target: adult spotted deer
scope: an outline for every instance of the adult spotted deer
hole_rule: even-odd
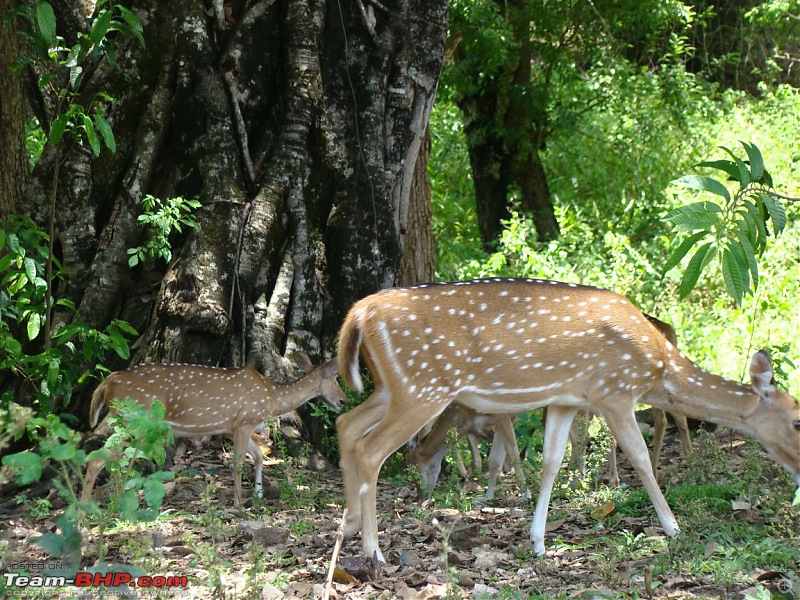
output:
[[[344,487],[348,510],[347,535],[361,530],[363,555],[384,560],[378,544],[376,488],[379,469],[387,457],[454,402],[486,414],[509,414],[548,406],[541,485],[531,529],[533,551],[543,555],[546,517],[552,487],[562,462],[571,423],[578,409],[590,409],[602,415],[646,488],[666,535],[675,536],[679,527],[656,481],[645,442],[635,420],[634,407],[638,401],[700,419],[725,424],[759,439],[772,456],[800,480],[800,406],[792,396],[774,387],[772,366],[766,352],[755,353],[750,364],[751,384],[745,385],[708,373],[683,356],[630,301],[613,292],[592,287],[539,280],[504,280],[498,279],[426,285],[385,290],[358,301],[348,313],[340,333],[338,356],[341,376],[351,389],[362,389],[358,357],[363,354],[376,388],[366,401],[337,419]]]
[[[424,428],[408,454],[408,462],[416,467],[420,475],[420,499],[429,499],[440,475],[442,461],[448,449],[448,433],[455,428],[457,435],[468,439],[476,472],[481,470],[481,458],[474,437],[488,438],[493,435],[489,456],[489,473],[485,497],[492,500],[498,475],[504,464],[507,456],[516,457],[519,453],[512,424],[508,415],[484,415],[459,404],[451,404],[442,414]],[[570,466],[581,471],[585,471],[585,456],[588,437],[588,418],[574,421],[569,434],[571,449]],[[653,449],[651,453],[651,460],[654,470],[658,468],[668,417],[663,409],[653,408],[654,428]],[[684,454],[691,450],[691,439],[685,415],[672,414],[678,429]],[[669,324],[649,315],[644,315],[668,341],[677,347],[677,337],[674,328]],[[610,485],[619,485],[619,478],[616,459],[616,443],[612,436],[612,446],[608,456],[608,476]],[[514,467],[522,490],[526,488],[524,474],[519,463],[515,462]],[[587,417],[591,417],[590,411],[583,411]],[[462,476],[467,476],[464,468]]]
[[[131,398],[148,409],[156,399],[165,406],[165,420],[171,425],[175,438],[223,434],[232,438],[234,443],[234,502],[238,507],[242,498],[241,467],[247,451],[255,462],[255,493],[261,498],[262,490],[263,453],[250,434],[261,430],[266,417],[281,415],[294,410],[312,398],[321,397],[338,412],[347,400],[337,381],[338,368],[335,359],[311,370],[295,382],[286,384],[274,382],[251,367],[232,369],[186,364],[142,364],[125,371],[111,373],[93,393],[90,411],[91,427],[97,426],[105,409],[113,402]],[[90,498],[96,477],[105,465],[103,459],[88,463],[83,493],[84,501]]]

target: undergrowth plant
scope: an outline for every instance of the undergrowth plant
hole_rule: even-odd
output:
[[[129,267],[134,267],[138,264],[148,259],[162,258],[167,264],[173,259],[169,237],[173,231],[182,232],[182,227],[194,228],[197,224],[193,212],[201,207],[200,202],[194,199],[187,199],[180,197],[161,199],[148,194],[142,200],[143,213],[139,215],[137,219],[140,225],[147,230],[147,239],[143,245],[127,249]]]
[[[62,499],[68,504],[57,520],[58,532],[47,532],[34,541],[51,556],[63,562],[66,569],[74,573],[80,566],[84,553],[82,528],[86,523],[86,515],[99,517],[100,527],[98,553],[100,563],[91,569],[99,573],[111,567],[102,562],[105,555],[103,532],[110,518],[118,518],[131,522],[147,521],[156,518],[164,497],[164,482],[172,478],[172,472],[158,471],[145,476],[139,472],[138,459],[152,460],[163,466],[166,446],[171,437],[170,427],[163,419],[165,410],[160,403],[154,403],[149,411],[128,400],[120,405],[119,414],[111,419],[114,424],[114,433],[107,441],[104,447],[87,454],[81,447],[81,435],[66,425],[57,415],[35,416],[27,422],[25,429],[37,448],[3,456],[2,465],[11,469],[18,484],[24,487],[37,482],[48,468],[54,469],[57,475],[53,480]],[[116,484],[107,504],[102,507],[91,501],[81,502],[74,481],[82,481],[87,461],[103,459]],[[143,500],[145,508],[140,507]]]

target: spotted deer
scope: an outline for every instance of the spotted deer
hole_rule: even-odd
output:
[[[338,412],[347,400],[337,381],[338,370],[335,358],[312,370],[293,383],[279,383],[269,379],[251,367],[230,369],[186,364],[142,364],[127,370],[112,373],[99,385],[93,394],[90,411],[90,426],[97,427],[105,410],[114,402],[130,398],[149,409],[154,401],[160,401],[165,407],[165,420],[171,425],[174,437],[179,438],[209,435],[226,435],[234,441],[234,504],[240,506],[242,498],[241,465],[247,452],[253,458],[255,465],[254,489],[257,496],[262,497],[263,452],[250,435],[262,429],[265,419],[292,411],[311,399],[321,397]],[[90,500],[95,480],[105,464],[102,459],[88,463],[82,498]]]
[[[508,414],[548,407],[540,490],[530,532],[534,553],[543,555],[546,517],[553,485],[561,465],[572,420],[579,409],[590,409],[602,415],[647,491],[666,535],[675,537],[680,529],[657,483],[634,410],[637,401],[711,422],[721,423],[755,437],[800,482],[800,406],[792,396],[774,387],[771,362],[765,351],[757,352],[750,361],[750,385],[731,381],[705,371],[680,353],[629,300],[611,291],[586,286],[532,279],[518,280],[492,279],[388,289],[362,299],[351,308],[341,328],[338,350],[339,370],[348,387],[362,390],[358,354],[363,355],[376,389],[362,404],[338,417],[337,424],[347,510],[346,535],[361,531],[363,556],[385,561],[378,544],[376,489],[379,469],[387,457],[454,402],[485,414]]]
[[[574,421],[569,436],[572,453],[570,460],[570,466],[580,471],[585,471],[585,458],[589,420],[596,415],[590,411],[585,410],[580,412],[585,418]],[[652,410],[654,424],[653,445],[651,453],[651,463],[656,475],[659,464],[662,447],[668,421],[667,412],[654,406]],[[691,436],[686,416],[672,412],[673,420],[678,430],[683,454],[688,454],[692,448]],[[673,346],[677,349],[677,334],[671,325],[648,314],[643,314],[650,322]],[[609,484],[613,486],[619,485],[619,477],[616,459],[616,439],[611,437],[611,446],[608,456],[608,474]]]
[[[448,434],[451,429],[455,429],[457,436],[468,438],[475,471],[480,472],[482,461],[474,438],[492,439],[489,456],[489,470],[485,499],[493,499],[498,475],[506,461],[506,456],[517,457],[519,453],[512,423],[507,415],[484,415],[457,404],[451,404],[441,415],[423,428],[408,455],[406,460],[418,470],[421,479],[419,490],[421,501],[430,498],[438,480],[443,459],[448,450]],[[573,421],[569,436],[571,450],[570,467],[585,472],[585,457],[588,438],[588,421],[593,415],[588,411],[582,411],[586,418]],[[667,413],[663,410],[653,407],[654,429],[653,447],[651,458],[653,469],[657,471],[667,423]],[[682,415],[672,414],[679,433],[684,454],[691,452],[691,438],[686,417]],[[612,436],[608,460],[608,483],[613,486],[620,485],[616,459],[616,442]],[[677,347],[677,337],[674,328],[669,324],[649,315],[644,315],[668,341]],[[516,460],[513,464],[523,493],[527,495],[524,473]],[[466,477],[466,470],[460,466],[462,477]],[[500,419],[504,420],[498,427],[494,424]],[[456,452],[457,460],[461,456]]]

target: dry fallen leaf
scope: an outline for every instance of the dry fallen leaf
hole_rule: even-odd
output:
[[[593,518],[599,521],[607,517],[614,511],[616,507],[614,501],[610,501],[602,505],[594,508],[590,513]]]

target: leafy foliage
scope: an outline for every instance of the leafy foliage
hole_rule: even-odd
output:
[[[39,416],[28,419],[25,425],[30,438],[36,445],[36,450],[28,450],[4,456],[1,464],[13,471],[17,484],[27,486],[42,478],[46,465],[52,465],[59,475],[55,482],[62,498],[69,504],[57,521],[59,532],[49,532],[35,539],[36,543],[52,557],[61,560],[68,571],[75,572],[81,565],[83,542],[81,525],[84,513],[96,514],[100,508],[93,502],[80,502],[72,481],[82,479],[84,468],[88,461],[104,458],[117,484],[107,506],[109,513],[131,522],[148,521],[156,518],[165,494],[164,483],[172,479],[173,473],[160,471],[144,476],[137,470],[136,461],[140,459],[154,460],[160,467],[164,464],[166,444],[172,440],[170,426],[164,419],[165,407],[156,401],[149,411],[127,399],[119,406],[120,412],[114,419],[115,431],[102,449],[87,454],[81,447],[83,437],[55,415]],[[140,508],[139,492],[147,507]]]
[[[162,258],[165,262],[170,263],[172,256],[169,237],[173,230],[182,233],[182,226],[193,228],[197,225],[193,212],[202,206],[198,200],[179,197],[169,198],[165,200],[148,195],[143,198],[142,203],[144,211],[138,218],[139,224],[149,230],[149,236],[144,245],[128,249],[129,266],[133,267],[149,258]]]
[[[135,37],[144,46],[143,29],[133,12],[124,6],[105,0],[99,0],[88,31],[79,33],[77,43],[70,47],[66,46],[63,38],[57,35],[56,17],[52,7],[48,2],[40,0],[32,6],[21,4],[9,12],[5,22],[18,18],[26,25],[18,30],[31,52],[13,61],[12,70],[18,71],[33,64],[39,65],[43,72],[38,81],[39,88],[53,92],[56,97],[56,108],[47,137],[53,146],[57,146],[68,132],[75,140],[87,142],[94,155],[98,156],[104,146],[114,153],[116,144],[112,129],[105,115],[104,105],[114,103],[114,99],[107,93],[101,92],[92,97],[87,106],[79,101],[81,83],[90,66],[95,65],[105,58],[113,69],[116,63],[112,32],[118,32]]]
[[[101,331],[79,323],[65,324],[52,334],[52,344],[43,351],[36,351],[36,343],[41,342],[44,335],[42,327],[48,306],[47,286],[43,278],[49,253],[47,235],[26,217],[14,215],[0,221],[0,351],[0,371],[6,371],[29,385],[35,392],[35,401],[40,411],[45,415],[68,403],[75,386],[100,372],[107,371],[98,361],[102,361],[110,350],[125,360],[130,356],[128,337],[137,335],[136,330],[124,321],[114,320]],[[9,389],[0,399],[0,408],[6,408],[13,397],[13,392]],[[65,299],[54,303],[66,311],[74,311],[74,305]],[[60,265],[56,262],[56,277],[61,275]]]
[[[699,201],[674,209],[666,217],[676,230],[689,233],[674,250],[664,266],[665,273],[677,266],[690,250],[696,249],[684,272],[680,286],[680,297],[685,298],[694,288],[703,269],[718,257],[727,291],[739,306],[745,294],[752,295],[759,283],[758,259],[765,253],[768,236],[778,236],[786,227],[786,212],[780,200],[772,192],[772,179],[765,167],[760,150],[753,144],[741,142],[747,154],[747,161],[738,157],[731,151],[723,147],[731,159],[701,162],[697,165],[721,171],[738,184],[740,189],[732,195],[724,184],[709,176],[688,175],[672,182],[681,187],[714,195],[724,200],[722,204],[712,201]]]

